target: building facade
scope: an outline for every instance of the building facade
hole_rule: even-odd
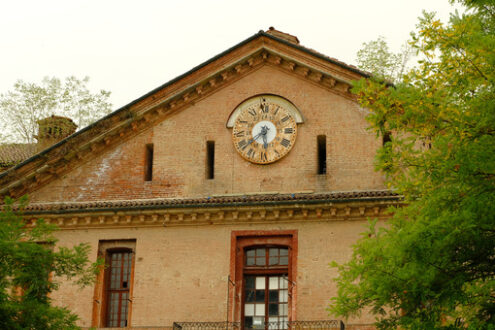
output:
[[[305,324],[321,328],[342,327],[326,310],[330,299],[336,295],[335,270],[328,265],[331,261],[344,262],[352,254],[351,246],[358,238],[369,218],[388,219],[387,207],[398,204],[397,196],[385,188],[381,174],[375,172],[373,162],[376,150],[383,143],[367,130],[366,114],[349,91],[353,80],[368,77],[366,73],[300,45],[297,37],[272,29],[260,32],[89,126],[75,133],[0,174],[0,194],[16,197],[28,193],[31,201],[26,216],[33,221],[40,217],[61,227],[57,235],[63,247],[86,241],[91,245],[91,258],[104,257],[108,266],[100,274],[94,287],[80,289],[65,282],[53,296],[57,304],[67,306],[78,314],[82,327],[177,327],[219,325],[252,329],[284,329]],[[343,321],[347,328],[365,328],[374,321],[368,314],[358,318]]]

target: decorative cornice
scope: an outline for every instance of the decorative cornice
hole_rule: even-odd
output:
[[[398,200],[387,200],[378,201],[366,201],[339,203],[333,202],[309,204],[263,205],[240,206],[167,208],[123,210],[119,211],[111,210],[100,210],[92,212],[81,210],[75,213],[49,213],[41,215],[30,214],[25,217],[29,226],[34,226],[40,216],[46,222],[55,224],[62,229],[68,230],[73,229],[141,227],[174,226],[207,225],[250,223],[309,222],[356,220],[364,220],[368,218],[376,218],[385,219],[390,217],[390,207],[401,205]]]
[[[107,227],[135,227],[160,226],[205,225],[219,224],[314,221],[362,220],[370,217],[375,218],[386,218],[390,216],[388,212],[389,206],[401,206],[401,197],[390,191],[338,192],[319,194],[280,194],[237,196],[227,196],[190,199],[166,199],[92,202],[80,203],[57,203],[31,204],[26,208],[24,213],[31,226],[36,223],[36,219],[42,217],[48,222],[56,224],[63,229]]]
[[[0,197],[9,196],[16,198],[35,190],[79,165],[85,160],[91,159],[103,150],[119,144],[128,139],[162,121],[168,116],[195,103],[213,93],[265,65],[269,65],[283,71],[300,77],[349,99],[355,99],[349,91],[351,82],[323,71],[316,67],[286,55],[261,43],[256,50],[213,73],[184,88],[163,97],[150,96],[150,103],[143,106],[137,104],[135,108],[125,109],[98,122],[83,134],[75,135],[59,142],[54,146],[34,156],[25,164],[10,169],[0,175]]]

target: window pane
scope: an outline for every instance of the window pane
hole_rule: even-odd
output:
[[[256,250],[256,254],[257,258],[259,256],[265,256],[265,253],[266,249],[264,248],[259,248],[257,249]]]
[[[280,308],[280,312],[279,310],[280,314],[279,315],[283,316],[287,316],[288,314],[288,304],[280,304],[279,306]]]
[[[269,289],[271,290],[280,288],[279,287],[279,277],[270,277],[269,280]]]
[[[246,294],[246,298],[245,298],[246,300],[244,301],[249,302],[254,302],[255,300],[255,292],[253,291],[247,291]]]
[[[261,290],[265,289],[265,278],[264,276],[262,277],[256,277],[256,290]]]
[[[279,302],[279,291],[275,290],[270,290],[269,293],[269,302]]]
[[[277,248],[270,248],[269,251],[269,256],[274,256],[278,257],[279,253],[279,249]]]
[[[128,295],[127,293],[123,293],[122,295],[121,308],[121,313],[120,311],[121,317],[120,327],[125,327],[127,322],[127,309],[128,299]]]
[[[253,329],[264,329],[264,317],[254,317],[253,320]]]
[[[109,307],[108,305],[109,311],[109,325],[112,326],[117,326],[117,316],[116,314],[118,310],[118,294],[116,293],[112,293],[109,298]]]
[[[265,314],[265,304],[256,304],[255,307],[255,315],[258,316],[264,316]]]
[[[280,293],[280,302],[287,302],[288,300],[288,291],[286,290],[281,290]]]
[[[269,304],[269,316],[278,316],[279,310],[279,305],[277,304]]]
[[[283,289],[287,289],[288,287],[288,279],[286,277],[282,277],[281,279],[280,277],[280,288]]]
[[[255,258],[249,258],[249,256],[246,260],[246,264],[247,266],[251,266],[255,265]]]
[[[255,255],[255,250],[253,249],[249,249],[251,250],[247,250],[246,255],[249,257],[254,257]]]
[[[254,286],[255,282],[255,277],[250,276],[245,278],[246,282],[245,286],[247,290],[248,289],[254,289],[255,285]]]
[[[250,328],[252,327],[253,323],[253,317],[245,317],[244,320],[244,324],[245,328],[251,329]]]
[[[117,293],[112,293],[112,304],[111,309],[112,313],[116,314],[118,312],[119,294]]]
[[[245,310],[244,312],[245,316],[253,316],[254,314],[254,304],[245,304]]]
[[[280,255],[283,256],[288,256],[288,248],[280,248],[279,251],[280,251]]]
[[[280,265],[288,265],[288,256],[283,256],[281,257],[280,258]]]
[[[260,302],[264,303],[265,301],[265,290],[256,290],[256,302]]]
[[[266,263],[266,259],[263,255],[263,257],[257,257],[256,260],[256,265],[260,266],[264,266]]]
[[[277,257],[270,256],[269,261],[269,265],[277,265],[279,262],[279,258]]]

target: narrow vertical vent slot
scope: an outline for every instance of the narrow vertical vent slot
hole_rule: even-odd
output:
[[[206,178],[209,179],[214,179],[215,153],[215,142],[213,141],[207,141],[207,145],[206,170]]]
[[[318,135],[317,138],[317,145],[318,165],[318,174],[326,174],[327,172],[327,159],[326,140],[326,136],[324,135]]]
[[[152,181],[153,173],[153,157],[154,149],[153,144],[148,144],[146,145],[145,154],[145,175],[144,180],[147,181]]]

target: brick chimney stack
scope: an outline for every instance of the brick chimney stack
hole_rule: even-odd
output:
[[[52,115],[51,117],[45,118],[38,121],[38,135],[34,137],[38,139],[37,148],[38,152],[45,149],[50,146],[67,137],[75,132],[78,126],[69,118],[58,116]]]
[[[277,30],[273,27],[269,27],[269,29],[265,32],[267,33],[284,40],[290,42],[294,44],[299,44],[299,41],[297,37],[281,31]]]

